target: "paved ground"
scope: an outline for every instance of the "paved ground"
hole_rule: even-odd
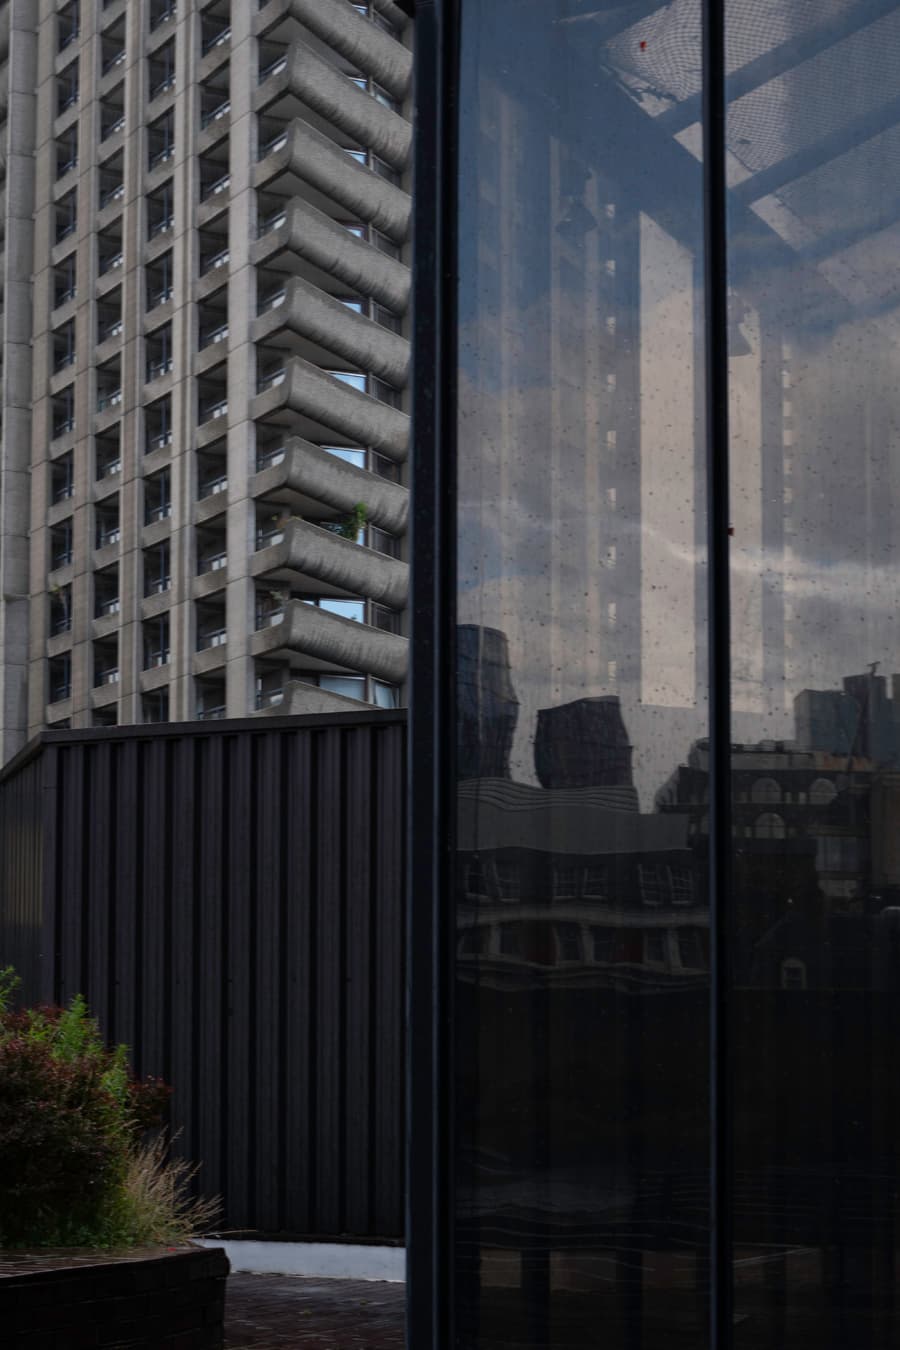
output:
[[[331,1279],[315,1279],[269,1275],[233,1274],[227,1284],[225,1345],[228,1350],[403,1350],[405,1285],[397,1283],[380,1283]]]

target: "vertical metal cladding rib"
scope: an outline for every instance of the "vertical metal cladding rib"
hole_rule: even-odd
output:
[[[360,15],[346,0],[291,0],[291,13],[313,33],[362,72],[371,76],[396,98],[403,98],[409,90],[412,71],[412,53],[399,42]]]

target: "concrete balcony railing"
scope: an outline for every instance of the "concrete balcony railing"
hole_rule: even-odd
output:
[[[279,541],[258,551],[251,560],[251,573],[257,577],[283,579],[307,584],[312,591],[323,586],[338,595],[363,596],[399,610],[405,607],[408,590],[408,564],[371,550],[306,521],[291,519],[284,524]]]
[[[291,93],[326,123],[360,146],[365,146],[397,170],[405,169],[410,157],[412,128],[407,120],[375,100],[367,91],[353,84],[344,73],[326,62],[303,41],[297,38],[288,50],[283,68],[273,70],[260,84],[254,99],[255,110],[259,112],[285,93]]]
[[[411,196],[353,158],[341,147],[303,120],[295,119],[285,131],[283,144],[280,135],[274,143],[275,147],[262,158],[254,170],[253,184],[256,189],[287,179],[290,196],[300,195],[302,184],[343,209],[350,219],[366,221],[399,242],[404,242],[409,231],[411,216]]]
[[[250,646],[253,656],[272,656],[278,653],[300,653],[309,660],[310,668],[341,672],[361,672],[392,683],[401,683],[406,677],[408,654],[407,639],[331,613],[298,600],[288,602],[281,623],[260,630],[251,637]]]
[[[278,305],[261,314],[251,325],[252,341],[277,345],[277,334],[286,332],[303,339],[309,350],[301,352],[312,361],[326,360],[329,353],[348,361],[357,369],[370,372],[397,388],[405,387],[409,368],[409,342],[368,318],[355,312],[317,287],[297,277],[287,279],[283,298]]]
[[[251,405],[251,416],[256,420],[267,417],[283,408],[298,414],[301,425],[296,429],[308,439],[329,441],[335,435],[343,438],[330,443],[369,446],[394,461],[405,461],[408,452],[409,419],[407,415],[352,387],[298,357],[289,357],[284,365],[282,377],[269,388],[258,394]]]
[[[250,480],[250,495],[257,500],[265,498],[288,505],[296,514],[304,516],[349,514],[359,502],[365,503],[367,521],[397,536],[405,535],[407,528],[409,497],[407,489],[347,462],[300,438],[290,437],[283,446],[283,458],[278,463],[260,470]]]
[[[269,14],[261,12],[259,32],[286,15],[293,17],[357,69],[371,76],[395,98],[403,99],[409,90],[412,74],[412,53],[400,42],[362,16],[343,0],[283,0],[283,4],[274,6]]]
[[[411,282],[411,269],[349,232],[347,228],[300,198],[293,198],[272,222],[261,222],[260,236],[251,247],[251,262],[258,266],[284,254],[291,270],[305,275],[312,281],[333,279],[345,284],[350,291],[370,297],[396,313],[404,313],[408,307]]]

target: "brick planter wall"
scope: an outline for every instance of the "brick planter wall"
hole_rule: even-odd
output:
[[[222,1350],[224,1302],[229,1263],[222,1249],[190,1248],[172,1250],[155,1248],[115,1255],[92,1252],[46,1252],[38,1254],[0,1254],[0,1350],[82,1350],[100,1346],[115,1350]]]

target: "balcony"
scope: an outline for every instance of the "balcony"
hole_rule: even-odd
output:
[[[389,331],[372,319],[356,312],[340,300],[322,292],[318,287],[298,277],[291,277],[267,298],[268,304],[252,324],[251,336],[255,342],[283,345],[296,354],[317,365],[337,356],[360,369],[370,372],[398,390],[405,387],[408,376],[410,352],[409,343],[402,337]]]
[[[395,99],[404,100],[410,88],[412,76],[412,53],[393,32],[386,31],[341,0],[283,0],[277,4],[261,5],[255,30],[261,41],[283,31],[292,32],[291,20],[304,26],[328,47],[343,56],[346,61],[375,80]]]
[[[301,196],[325,214],[333,217],[341,214],[369,223],[399,243],[406,239],[410,227],[411,200],[409,194],[356,161],[344,148],[304,121],[295,119],[284,132],[285,142],[279,146],[280,136],[268,140],[253,173],[253,186],[290,197]]]
[[[307,603],[301,600],[290,600],[285,607],[282,622],[268,625],[256,631],[250,638],[250,651],[256,657],[281,658],[302,655],[304,666],[311,670],[330,672],[362,672],[391,683],[401,683],[406,677],[408,658],[407,639]]]
[[[301,585],[313,593],[331,595],[337,598],[364,596],[397,611],[405,607],[408,587],[408,569],[405,563],[367,549],[306,521],[291,518],[282,525],[273,527],[273,540],[257,551],[250,563],[253,576],[286,580],[293,586]],[[280,528],[282,539],[274,538]]]
[[[290,436],[272,448],[263,450],[257,459],[257,472],[250,480],[249,491],[254,498],[280,504],[294,514],[310,519],[350,513],[359,502],[366,502],[367,522],[398,536],[404,535],[407,527],[409,496],[407,489],[297,437]]]
[[[270,422],[286,419],[287,414],[295,414],[294,423],[297,434],[304,439],[335,444],[372,445],[387,458],[399,462],[405,460],[408,448],[409,422],[407,415],[352,387],[299,357],[290,356],[284,364],[284,378],[258,393],[251,407],[254,420]],[[271,372],[264,368],[263,374],[267,380]]]

